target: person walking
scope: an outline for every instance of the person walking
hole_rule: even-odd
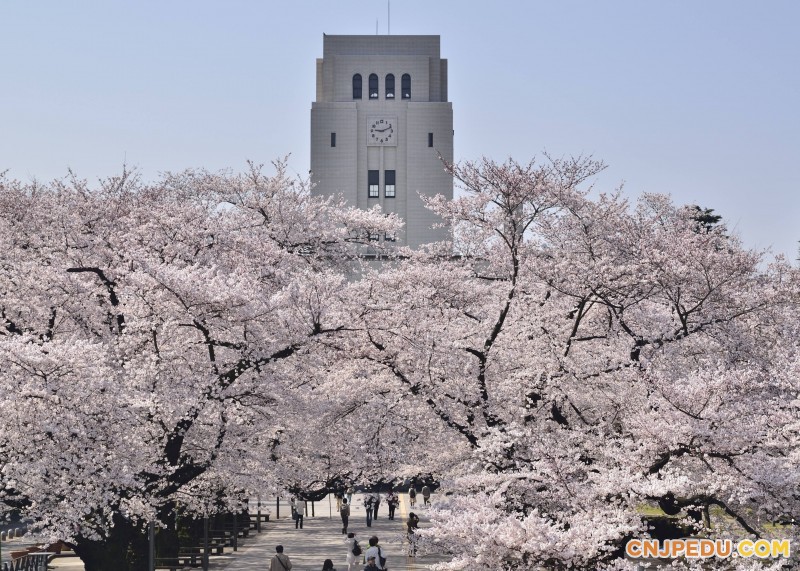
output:
[[[333,567],[333,563],[331,559],[326,559],[323,563],[322,571],[335,571],[337,570]]]
[[[378,571],[381,569],[377,565],[375,556],[370,556],[367,560],[367,564],[364,568],[364,571]]]
[[[369,493],[364,496],[364,505],[366,512],[366,526],[371,527],[372,525],[373,513],[374,497]]]
[[[365,553],[365,557],[367,561],[374,557],[375,559],[376,568],[382,570],[386,568],[385,564],[386,558],[383,554],[380,546],[379,545],[379,539],[376,535],[369,538],[369,544],[370,546]]]
[[[347,489],[346,494],[346,498],[347,496],[348,503],[352,505],[352,498],[355,491],[353,487],[349,486]]]
[[[416,554],[416,537],[415,533],[419,526],[419,518],[414,512],[410,512],[408,519],[406,522],[407,530],[407,535],[409,543],[409,556],[413,558]]]
[[[346,561],[348,565],[347,571],[356,571],[359,562],[362,554],[362,550],[355,537],[356,533],[350,532],[347,537],[346,542],[348,550],[347,551]]]
[[[276,545],[276,555],[271,559],[269,571],[290,571],[292,568],[292,564],[288,556],[283,553],[284,549],[282,545]]]
[[[373,511],[373,519],[377,519],[378,517],[378,511],[381,500],[381,496],[379,492],[376,492],[374,496]]]
[[[423,497],[425,507],[426,506],[430,505],[430,501],[431,491],[428,485],[424,485],[421,490]]]
[[[413,507],[415,506],[417,492],[416,491],[415,486],[412,482],[412,484],[409,489],[408,493],[410,506]]]
[[[305,501],[296,496],[296,497],[292,499],[292,508],[293,512],[292,515],[295,522],[295,529],[303,529],[303,521],[304,515]]]
[[[349,522],[350,511],[350,507],[347,498],[342,499],[342,504],[340,514],[342,521],[342,534],[346,534]]]
[[[386,501],[388,508],[388,516],[390,520],[394,520],[395,511],[399,503],[399,498],[396,493],[392,489],[386,497]]]

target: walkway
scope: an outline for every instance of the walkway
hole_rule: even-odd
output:
[[[325,558],[331,558],[337,571],[347,571],[345,536],[341,534],[341,520],[336,511],[335,500],[331,499],[332,507],[329,511],[329,502],[326,498],[315,504],[316,517],[305,517],[303,530],[295,530],[294,522],[289,516],[289,507],[281,504],[281,519],[263,524],[261,533],[252,532],[249,538],[240,541],[240,547],[236,553],[226,548],[225,555],[210,557],[210,571],[263,571],[269,568],[269,561],[275,553],[275,545],[282,544],[293,565],[292,571],[320,571]],[[348,531],[354,532],[363,550],[367,549],[369,536],[378,535],[384,556],[387,558],[387,567],[393,571],[427,571],[432,563],[448,560],[440,556],[422,556],[411,558],[407,556],[408,548],[405,523],[410,509],[408,495],[400,494],[401,503],[395,515],[395,520],[388,520],[388,508],[385,501],[381,502],[378,519],[374,521],[371,528],[366,528],[366,514],[361,493],[354,495]],[[59,571],[82,571],[83,567],[75,557],[54,559],[52,567]],[[421,527],[427,527],[426,508],[421,506],[422,499],[420,494],[413,510],[421,519]],[[359,571],[363,569],[364,565],[358,565]],[[310,501],[307,509],[311,512]]]
[[[269,561],[275,553],[275,545],[282,544],[293,565],[292,571],[320,571],[325,558],[331,558],[337,571],[347,571],[345,560],[346,554],[345,536],[341,534],[341,520],[336,511],[336,502],[332,500],[332,516],[328,516],[328,498],[316,504],[316,513],[325,515],[304,519],[304,530],[295,530],[294,521],[286,517],[275,522],[271,521],[257,534],[247,541],[246,546],[230,558],[228,563],[215,563],[212,568],[230,571],[262,571],[268,568]],[[369,536],[378,535],[384,556],[387,558],[387,567],[393,571],[426,571],[432,563],[447,559],[433,556],[407,557],[408,548],[405,523],[409,511],[408,496],[401,494],[401,503],[392,521],[388,519],[388,508],[383,500],[380,506],[379,515],[370,528],[366,528],[366,515],[361,494],[354,495],[348,531],[354,532],[363,550],[367,549]],[[413,511],[421,516],[421,528],[426,526],[425,508],[420,506],[422,498],[420,494],[419,502]],[[358,570],[363,569],[364,565],[359,565]]]

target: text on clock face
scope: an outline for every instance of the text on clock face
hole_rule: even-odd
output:
[[[368,129],[367,134],[370,144],[386,144],[395,145],[395,125],[396,119],[392,118],[379,118],[375,117],[368,120]]]
[[[375,140],[379,142],[386,142],[390,140],[394,131],[391,124],[382,120],[373,124],[371,130],[371,137]]]

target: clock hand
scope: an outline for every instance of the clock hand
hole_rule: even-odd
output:
[[[391,128],[392,127],[387,127],[383,129],[374,129],[378,132],[383,132]]]

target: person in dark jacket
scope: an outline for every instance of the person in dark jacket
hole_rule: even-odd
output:
[[[407,529],[407,535],[409,542],[409,556],[413,558],[416,554],[416,537],[415,533],[419,526],[419,517],[414,513],[410,511],[408,519],[406,523]]]
[[[386,497],[386,502],[388,507],[389,515],[389,520],[394,520],[395,511],[399,503],[399,498],[396,493],[392,489]]]
[[[341,507],[340,514],[342,521],[342,534],[347,534],[350,512],[350,506],[347,499],[343,498]]]
[[[367,494],[364,498],[364,505],[366,512],[366,527],[372,527],[373,512],[374,502],[374,498],[371,494]]]
[[[378,517],[378,513],[379,507],[381,500],[381,496],[379,492],[376,492],[373,496],[374,500],[373,505],[373,519],[377,519]]]

